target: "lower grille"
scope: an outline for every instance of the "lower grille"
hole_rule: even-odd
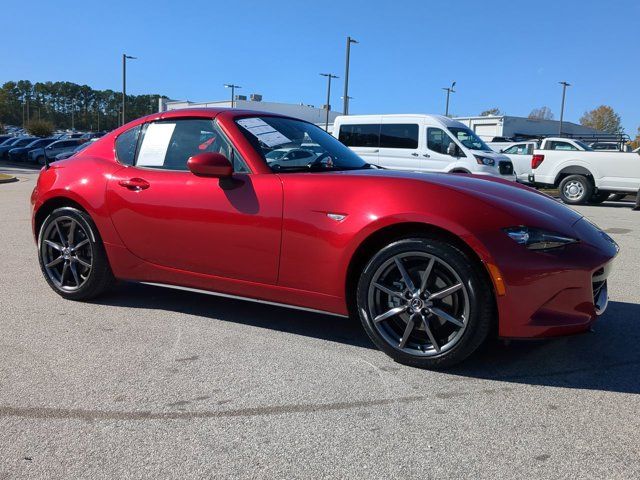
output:
[[[509,175],[513,174],[513,165],[511,162],[507,161],[500,161],[499,164],[499,170],[500,174],[505,175]]]

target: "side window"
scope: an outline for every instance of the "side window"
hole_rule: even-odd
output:
[[[232,163],[236,172],[247,172],[248,170],[244,161],[216,125],[209,119],[179,119],[153,122],[145,126],[135,166],[160,168],[170,170],[187,170],[187,162],[190,157],[204,152],[219,153],[225,155]]]
[[[118,136],[115,142],[116,155],[119,162],[126,165],[133,165],[135,159],[136,147],[141,128],[141,126],[137,126],[126,131]]]
[[[339,133],[339,141],[345,145],[351,147],[379,147],[380,139],[380,124],[364,124],[358,125],[354,124],[352,125],[341,125]]]
[[[452,140],[447,134],[444,130],[437,128],[427,128],[427,148],[430,150],[438,153],[447,154],[447,149]]]
[[[382,124],[380,132],[380,148],[391,148],[414,149],[418,148],[419,133],[419,128],[417,124]]]
[[[517,154],[518,152],[518,147],[519,146],[515,145],[504,150],[503,153],[510,154]]]
[[[567,150],[573,151],[577,150],[577,148],[571,144],[566,142],[558,141],[552,141],[549,149],[552,150],[562,150],[569,151]]]

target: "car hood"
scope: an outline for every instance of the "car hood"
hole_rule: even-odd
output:
[[[392,178],[423,182],[425,187],[429,185],[452,190],[462,193],[486,204],[491,208],[498,209],[520,219],[523,223],[528,222],[528,226],[547,227],[554,225],[563,225],[565,232],[583,216],[549,196],[531,188],[503,179],[463,174],[403,172],[386,170],[360,170],[337,172],[342,174]]]

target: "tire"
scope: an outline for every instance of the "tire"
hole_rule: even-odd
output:
[[[90,216],[84,212],[70,207],[64,207],[55,210],[46,218],[40,229],[38,239],[39,262],[43,274],[47,282],[54,291],[64,298],[72,300],[90,300],[108,291],[115,281],[98,231]]]
[[[600,204],[607,200],[609,198],[610,194],[609,192],[599,192],[597,193],[592,195],[592,196],[589,201],[590,204]]]
[[[562,201],[567,204],[574,205],[585,204],[593,195],[593,191],[594,187],[588,178],[582,175],[569,175],[560,182],[559,189],[559,194]]]
[[[366,332],[376,346],[399,363],[415,367],[432,369],[449,367],[466,359],[485,341],[495,318],[494,296],[486,278],[471,258],[461,250],[441,239],[432,237],[398,239],[378,251],[365,266],[358,282],[356,296],[358,314]],[[413,284],[413,296],[409,291],[398,261]],[[423,273],[430,270],[425,288],[421,285]],[[449,294],[444,291],[451,288],[456,289]],[[442,298],[432,298],[436,294],[442,294]]]

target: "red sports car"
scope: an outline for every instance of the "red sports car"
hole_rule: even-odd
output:
[[[611,238],[577,213],[532,189],[506,182],[465,175],[410,173],[386,170],[367,163],[319,127],[297,119],[259,112],[216,109],[192,109],[155,114],[132,122],[103,137],[73,157],[44,167],[32,195],[33,225],[43,275],[52,288],[66,299],[85,300],[105,292],[116,278],[347,316],[358,316],[373,343],[397,361],[419,367],[444,367],[467,358],[494,329],[502,337],[545,337],[586,331],[607,306],[607,275],[618,248]]]

